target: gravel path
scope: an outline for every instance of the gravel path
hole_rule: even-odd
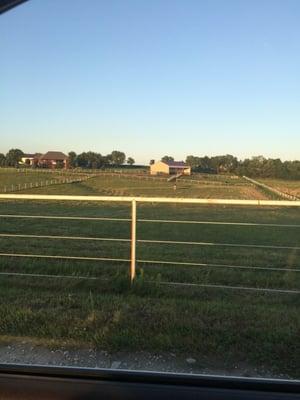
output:
[[[224,364],[210,359],[199,359],[191,354],[187,354],[186,357],[178,356],[173,353],[155,354],[151,354],[147,352],[140,352],[132,353],[118,352],[111,354],[105,351],[101,351],[90,348],[82,349],[74,349],[67,347],[47,347],[39,345],[34,345],[24,341],[19,343],[0,345],[0,363],[29,364],[55,366],[66,366],[96,368],[104,368],[126,370],[137,370],[167,372],[207,374],[238,376],[250,377],[289,378],[288,376],[281,374],[275,376],[271,373],[263,368],[257,368],[249,367],[246,363],[242,363],[224,368]]]

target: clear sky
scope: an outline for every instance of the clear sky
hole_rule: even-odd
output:
[[[16,146],[26,152],[43,152],[49,150],[75,151],[79,152],[91,150],[106,154],[115,149],[122,150],[139,162],[147,162],[167,154],[181,160],[187,155],[213,155],[230,153],[242,157],[263,154],[268,157],[280,157],[284,159],[300,159],[300,0],[42,0],[30,0],[26,3],[0,16],[0,153]]]

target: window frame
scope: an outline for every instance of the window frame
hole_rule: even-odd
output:
[[[0,364],[0,392],[6,395],[5,399],[38,399],[42,398],[61,399],[91,399],[95,398],[122,399],[136,398],[151,399],[155,396],[156,400],[168,398],[177,399],[181,398],[190,399],[206,399],[211,400],[228,399],[256,399],[261,400],[300,399],[300,381],[294,380],[287,380],[214,376],[215,375],[199,375],[120,370],[61,367],[26,365]]]

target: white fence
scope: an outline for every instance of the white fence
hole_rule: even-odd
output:
[[[78,183],[83,182],[91,178],[96,175],[86,175],[88,176],[78,177],[74,177],[68,178],[64,177],[53,179],[44,180],[40,181],[41,180],[36,180],[33,182],[27,182],[23,183],[6,185],[2,188],[4,193],[20,191],[31,189],[51,186],[56,185],[65,184]]]
[[[243,176],[244,179],[249,182],[255,185],[264,189],[269,192],[273,193],[279,197],[285,199],[295,201],[299,200],[299,198],[297,196],[287,193],[281,191],[263,183],[250,178],[245,176]]]
[[[300,272],[298,268],[285,268],[237,265],[198,263],[172,260],[168,261],[136,259],[136,250],[137,242],[141,243],[182,244],[196,246],[237,247],[244,247],[274,249],[288,249],[299,252],[300,246],[276,246],[260,244],[197,242],[162,240],[142,240],[137,238],[136,226],[138,222],[146,223],[193,224],[233,225],[242,226],[260,226],[296,228],[300,228],[300,225],[294,224],[255,223],[239,222],[209,221],[182,220],[138,219],[137,203],[166,203],[220,205],[231,205],[269,207],[300,207],[300,201],[242,200],[210,199],[170,198],[148,197],[126,197],[104,196],[78,196],[11,194],[0,194],[0,200],[47,201],[57,201],[106,202],[110,203],[114,202],[127,203],[131,204],[131,218],[84,217],[70,216],[2,214],[0,218],[14,218],[72,220],[83,220],[127,222],[131,224],[131,238],[116,238],[94,237],[38,235],[0,233],[0,237],[39,238],[57,240],[77,240],[130,242],[130,258],[84,257],[76,256],[54,255],[11,253],[0,253],[0,257],[10,257],[71,260],[126,262],[130,264],[129,273],[132,282],[136,277],[136,263],[148,264],[173,265],[227,268],[259,270]],[[300,290],[293,290],[220,285],[168,282],[160,282],[165,285],[174,285],[193,286],[242,290],[300,294]],[[91,279],[86,277],[78,277],[85,279]],[[16,273],[9,273],[15,276]]]

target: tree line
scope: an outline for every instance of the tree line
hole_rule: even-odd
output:
[[[300,179],[300,160],[290,161],[282,161],[279,159],[266,158],[262,156],[257,156],[240,160],[235,156],[227,154],[218,156],[208,157],[190,155],[186,157],[186,163],[191,166],[193,172],[208,173],[230,173],[242,176],[244,175],[255,178],[270,178],[293,179]],[[126,154],[121,151],[114,150],[109,155],[102,155],[99,153],[90,151],[77,154],[73,151],[69,152],[69,168],[76,168],[97,169],[112,166],[121,166],[125,164],[132,166],[136,161],[131,157],[126,158]],[[18,149],[10,149],[6,155],[0,153],[0,167],[8,166],[9,167],[17,167],[24,154],[22,150]],[[162,161],[174,161],[174,157],[166,155],[162,157]],[[156,162],[151,159],[150,164]]]
[[[22,150],[18,149],[10,149],[6,155],[5,155],[2,153],[0,153],[0,167],[6,167],[4,166],[13,167],[17,166],[23,155],[24,154]]]
[[[232,173],[241,176],[245,175],[250,177],[263,178],[295,179],[300,179],[300,160],[290,161],[282,161],[278,157],[277,159],[267,158],[263,156],[257,156],[240,160],[236,157],[232,155],[226,155],[210,157],[207,156],[201,157],[190,155],[186,157],[186,163],[192,167],[192,171],[206,173]]]
[[[227,154],[228,155],[212,156],[214,157],[188,155],[185,161],[190,167],[191,165],[192,172],[217,174],[222,173],[229,173],[243,176],[243,175],[255,178],[268,178],[291,179],[300,179],[300,160],[290,161],[282,161],[278,158],[276,159],[266,158],[263,156],[256,156],[242,160],[240,160],[235,156]],[[166,155],[160,159],[162,161],[169,162],[174,161],[174,157]],[[154,164],[154,160],[150,160],[150,164]]]
[[[106,155],[102,155],[99,153],[90,151],[77,154],[73,151],[69,152],[68,155],[69,158],[68,163],[70,168],[79,168],[96,169],[103,168],[111,166],[121,166],[127,163],[127,165],[132,166],[135,164],[135,160],[131,157],[126,158],[126,154],[121,151],[114,150],[110,154]]]
[[[106,167],[111,166],[120,166],[126,163],[131,166],[135,164],[135,160],[131,157],[126,158],[126,154],[121,151],[114,150],[109,154],[104,156],[99,153],[94,152],[90,151],[77,154],[73,151],[69,152],[68,156],[69,158],[68,162],[70,168],[81,168],[94,169]],[[0,167],[18,167],[22,158],[25,154],[22,150],[18,149],[10,149],[6,155],[0,152]]]

